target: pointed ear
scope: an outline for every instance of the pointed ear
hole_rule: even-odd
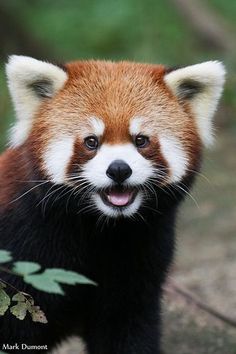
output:
[[[52,64],[34,59],[30,57],[14,55],[10,57],[6,67],[6,71],[9,89],[14,105],[18,122],[16,124],[12,132],[13,135],[11,139],[13,145],[19,145],[25,140],[31,126],[30,122],[43,100],[53,97],[57,91],[61,89],[67,80],[67,73],[60,67]]]
[[[224,81],[225,81],[225,70],[223,64],[217,61],[210,61],[203,63],[194,65],[178,69],[170,72],[165,75],[164,80],[167,85],[174,94],[178,97],[180,101],[188,101],[195,117],[197,126],[204,145],[211,145],[213,138],[212,119],[217,106],[218,101],[222,93]]]

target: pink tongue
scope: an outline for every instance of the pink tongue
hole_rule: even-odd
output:
[[[111,191],[108,195],[108,199],[111,204],[118,206],[124,206],[128,204],[130,200],[131,196],[131,193],[129,192],[119,192]]]

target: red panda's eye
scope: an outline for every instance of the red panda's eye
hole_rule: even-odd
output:
[[[142,148],[146,147],[149,143],[149,138],[143,135],[140,135],[136,136],[135,140],[135,144],[138,148]]]
[[[98,146],[98,140],[96,136],[89,136],[87,137],[86,137],[84,141],[86,146],[89,150],[96,150]]]

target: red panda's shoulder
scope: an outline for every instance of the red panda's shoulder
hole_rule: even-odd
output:
[[[0,155],[0,209],[5,208],[13,197],[16,192],[18,187],[17,185],[17,181],[23,178],[22,158],[21,153],[19,149],[7,149],[4,153]]]

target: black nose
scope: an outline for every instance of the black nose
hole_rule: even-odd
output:
[[[106,172],[107,176],[117,183],[121,184],[123,182],[132,175],[132,171],[128,164],[126,163],[122,160],[116,160],[111,163]]]

